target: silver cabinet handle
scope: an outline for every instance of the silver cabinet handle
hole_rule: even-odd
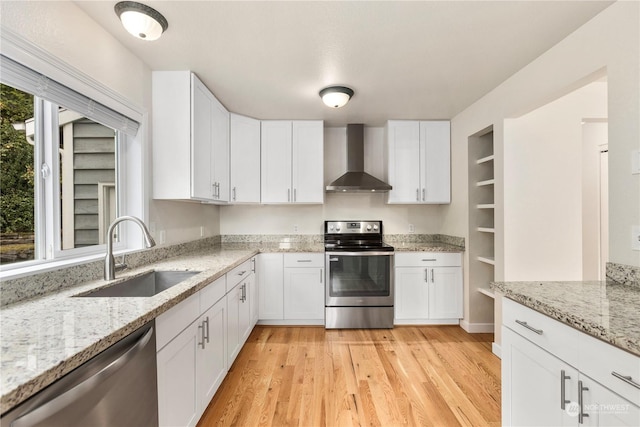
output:
[[[434,269],[431,269],[431,282],[434,283]]]
[[[242,289],[242,293],[243,303],[246,302],[247,297],[246,296],[246,288],[247,284],[245,283],[244,282]]]
[[[235,201],[236,201],[236,187],[233,187],[232,190],[232,200]]]
[[[425,190],[423,187],[422,192],[422,201],[425,201],[426,197],[425,196]]]
[[[109,357],[112,353],[107,350],[103,353],[109,352],[108,355],[101,354],[97,356],[98,360],[105,359],[102,363],[105,367],[98,372],[59,395],[19,418],[14,420],[11,424],[12,427],[26,427],[39,424],[54,414],[58,412],[89,392],[129,362],[134,357],[147,346],[150,341],[153,334],[153,326],[144,335],[129,347],[123,354],[113,361],[109,361]]]
[[[416,189],[416,201],[420,201],[419,194],[419,189]]]
[[[298,189],[294,188],[293,193],[293,201],[296,202],[297,200],[297,190]]]
[[[209,325],[209,317],[207,316],[203,323],[206,323],[206,342],[209,343],[210,336]]]
[[[565,382],[567,379],[571,379],[571,377],[565,374],[565,370],[561,370],[561,403],[560,408],[565,411],[565,407],[566,403],[570,403],[570,400],[566,400],[565,395]]]
[[[252,258],[251,261],[251,266],[252,264],[251,271],[255,273],[256,269],[256,265],[255,263],[256,259],[254,258]]]
[[[320,275],[320,283],[323,283],[323,269],[321,268],[319,269]]]
[[[287,191],[287,201],[290,202],[291,200],[291,191],[289,188]]]
[[[425,277],[424,279],[427,284],[428,282],[428,270],[429,269],[425,268]]]
[[[612,370],[611,374],[615,377],[636,388],[640,389],[640,383],[634,382],[631,376],[624,376]]]
[[[526,321],[521,321],[516,319],[515,322],[534,332],[539,335],[541,335],[543,334],[543,330],[539,329],[537,329],[529,325],[528,324]]]
[[[243,276],[247,271],[245,270],[238,273],[239,276]]]
[[[578,418],[579,424],[583,424],[584,418],[585,417],[589,417],[589,414],[584,413],[583,410],[584,406],[583,397],[583,391],[587,391],[590,389],[588,388],[583,386],[583,385],[582,381],[578,381],[578,399],[579,411]]]
[[[199,326],[198,324],[198,328],[200,332],[201,338],[202,341],[198,343],[199,347],[200,345],[203,350],[205,347],[205,339],[204,324],[204,320]]]
[[[308,262],[312,262],[312,260],[306,259],[299,259],[301,260],[297,260],[297,262],[306,262],[304,263]]]
[[[212,198],[216,198],[216,183],[214,183],[216,182],[212,183]]]
[[[437,261],[437,259],[423,259],[420,261],[425,262]]]

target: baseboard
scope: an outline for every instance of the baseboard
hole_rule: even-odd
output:
[[[432,320],[418,319],[394,319],[394,325],[400,326],[403,325],[458,325],[460,321],[459,319],[436,319]]]
[[[501,346],[494,342],[493,344],[492,342],[492,351],[494,355],[501,359]]]
[[[494,333],[494,323],[470,323],[465,320],[461,320],[460,325],[466,332],[471,333]]]

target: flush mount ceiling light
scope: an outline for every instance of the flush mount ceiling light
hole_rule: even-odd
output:
[[[132,1],[124,1],[117,3],[114,7],[115,13],[117,14],[126,30],[135,37],[144,40],[150,41],[158,39],[168,27],[168,23],[164,16],[154,9],[150,7],[140,3]]]
[[[335,108],[339,108],[345,105],[350,99],[354,95],[354,91],[348,87],[340,86],[331,86],[323,89],[319,92],[319,94],[323,101],[328,107]]]

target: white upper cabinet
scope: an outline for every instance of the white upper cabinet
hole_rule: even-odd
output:
[[[152,138],[153,164],[153,195],[155,199],[196,200],[218,203],[226,203],[229,199],[229,113],[200,80],[190,71],[153,71],[152,82],[153,133]]]
[[[388,192],[387,203],[418,204],[429,204],[450,203],[450,121],[389,121],[386,128],[388,155],[388,182],[394,188]]]
[[[323,203],[324,199],[323,176],[323,121],[262,121],[261,128],[261,203]]]
[[[260,144],[261,126],[259,120],[231,113],[230,120],[230,203],[260,203]]]

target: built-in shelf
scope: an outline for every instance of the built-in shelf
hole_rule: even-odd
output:
[[[495,209],[495,204],[478,204],[477,207],[479,209]]]
[[[495,292],[489,289],[485,288],[478,288],[478,292],[487,296],[493,299],[495,299]]]
[[[478,261],[491,265],[495,265],[495,261],[494,257],[490,257],[478,256],[477,259]]]
[[[495,183],[495,179],[488,179],[490,180],[481,181],[476,183],[476,184],[478,187],[483,186],[494,185]]]
[[[477,231],[481,232],[490,233],[495,233],[495,229],[494,228],[484,227],[479,227],[478,226]]]
[[[495,157],[494,155],[489,155],[489,156],[481,158],[477,160],[476,161],[477,164],[480,164],[485,163],[491,161],[493,161]]]

